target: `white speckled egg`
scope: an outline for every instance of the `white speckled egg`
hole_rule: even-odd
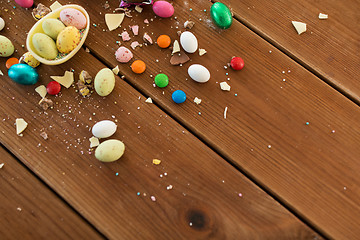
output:
[[[195,81],[201,83],[203,83],[207,82],[210,78],[210,73],[208,69],[203,66],[199,64],[192,64],[188,69],[188,73],[191,78]]]
[[[7,37],[0,35],[0,57],[6,57],[11,56],[14,52],[14,46],[11,41]]]
[[[4,30],[5,24],[5,20],[4,22],[3,18],[0,17],[0,32],[3,28]]]
[[[94,88],[98,95],[102,96],[106,96],[110,94],[113,90],[115,86],[115,77],[113,71],[108,68],[104,68],[100,70],[95,77],[94,82]]]
[[[186,31],[182,33],[180,37],[180,42],[183,49],[188,53],[192,53],[196,52],[196,51],[198,47],[198,41],[194,34],[188,31]]]
[[[92,133],[95,137],[100,138],[107,138],[111,136],[116,132],[117,126],[113,121],[107,120],[102,120],[104,121],[97,122],[92,128]]]
[[[123,155],[125,150],[125,146],[124,143],[118,140],[110,139],[112,140],[107,140],[103,142],[96,148],[95,152],[95,156],[99,161],[106,162],[112,162],[117,160]]]

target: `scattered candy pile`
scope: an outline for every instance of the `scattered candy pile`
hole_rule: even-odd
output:
[[[50,13],[50,9],[39,3],[37,7],[33,9],[33,15],[41,24],[41,29],[31,35],[31,41],[35,53],[41,57],[50,60],[64,57],[78,46],[82,37],[82,33],[89,20],[82,12],[75,8],[67,7],[61,10],[58,18],[45,18],[46,14]],[[186,31],[178,32],[180,38],[172,40],[166,33],[157,37],[156,43],[160,49],[170,49],[171,55],[170,65],[182,65],[190,60],[189,54],[193,54],[198,51],[201,57],[208,52],[204,49],[199,48],[198,38],[190,31],[195,23],[189,20],[183,24]],[[116,131],[117,127],[115,123],[109,120],[97,122],[92,128],[93,137],[89,138],[91,148],[96,147],[95,156],[99,161],[110,162],[118,160],[123,154],[125,149],[123,142],[113,139],[104,141],[100,143],[99,139],[105,139],[111,137]],[[112,93],[116,84],[115,76],[120,72],[117,65],[114,69],[104,68],[97,72],[94,80],[85,69],[80,73],[77,85],[79,94],[84,97],[89,97],[93,90],[100,96],[105,97]],[[155,1],[121,1],[120,6],[124,13],[108,13],[104,15],[106,24],[110,32],[120,27],[126,16],[131,17],[128,7],[135,6],[135,10],[141,14],[143,4],[153,4],[152,9],[157,16],[163,18],[172,17],[175,11],[173,5],[165,1]],[[15,58],[9,58],[6,63],[9,77],[14,81],[21,84],[29,85],[37,83],[39,76],[35,69],[40,63],[30,52],[26,52],[19,60]],[[53,102],[46,98],[46,94],[53,95],[59,95],[62,86],[68,88],[74,84],[74,71],[66,71],[63,76],[50,76],[54,81],[49,82],[46,87],[42,85],[35,89],[41,97],[40,106],[45,110],[54,106]],[[223,3],[214,3],[210,10],[212,20],[219,27],[225,29],[230,27],[232,23],[232,16],[230,11]],[[207,83],[211,77],[210,71],[204,66],[200,64],[193,64],[188,67],[187,72],[191,79],[199,83]],[[134,57],[132,51],[124,46],[120,46],[115,52],[115,57],[118,62],[124,64],[129,63]],[[14,51],[14,46],[9,39],[4,36],[0,36],[0,57],[10,57]],[[169,77],[164,73],[158,73],[154,79],[155,87],[164,88],[169,85]],[[143,74],[146,70],[146,63],[140,59],[131,62],[130,69],[137,74]],[[144,44],[134,41],[129,45],[133,50],[144,45],[150,45],[154,43],[151,35],[144,31],[142,36]],[[129,32],[124,30],[120,35],[123,42],[131,41],[131,33],[135,36],[139,35],[139,25],[132,25]],[[177,104],[185,103],[187,97],[184,91],[179,89],[172,92],[172,100]],[[233,57],[229,65],[235,70],[241,70],[244,66],[244,61],[239,57]],[[18,134],[24,131],[27,125],[20,119],[17,123]],[[33,1],[23,1],[17,0],[18,4],[23,7],[29,7],[33,6]],[[230,87],[225,81],[220,84],[222,90],[230,91]],[[50,8],[54,11],[61,6],[56,1]],[[5,22],[0,18],[0,28],[5,27]],[[194,102],[200,105],[201,99],[195,98]],[[152,98],[147,98],[146,103],[152,103]],[[224,118],[226,118],[227,107],[224,113]],[[144,23],[149,24],[147,18]],[[109,5],[104,7],[109,9]]]

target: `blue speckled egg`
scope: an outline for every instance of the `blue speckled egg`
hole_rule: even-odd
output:
[[[25,85],[32,85],[36,83],[37,83],[39,76],[36,70],[32,67],[26,64],[23,64],[22,63],[18,64],[12,65],[8,71],[8,75],[14,82]]]

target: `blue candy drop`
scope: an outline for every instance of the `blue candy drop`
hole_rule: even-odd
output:
[[[180,90],[176,90],[174,93],[173,91],[172,98],[174,102],[180,104],[178,103],[182,103],[185,102],[186,98],[186,95],[184,91]]]

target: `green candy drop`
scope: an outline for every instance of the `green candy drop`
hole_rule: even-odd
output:
[[[155,82],[156,86],[157,86],[161,88],[163,88],[167,86],[169,82],[168,76],[162,73],[155,76]]]
[[[233,20],[232,15],[230,10],[225,4],[218,2],[217,2],[213,4],[210,10],[211,17],[214,23],[219,27],[223,29],[226,29],[230,27],[232,23]]]

